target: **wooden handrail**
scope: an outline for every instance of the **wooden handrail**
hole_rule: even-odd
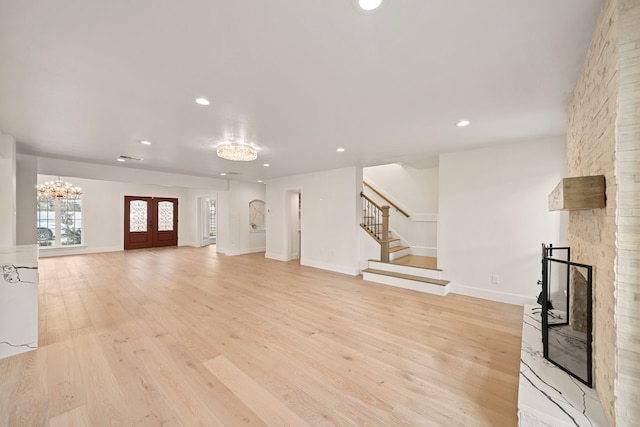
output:
[[[392,206],[399,212],[409,219],[410,215],[403,210],[377,190],[368,183],[365,181],[363,181],[363,184],[368,187],[375,193],[387,202]],[[367,200],[371,201],[370,199]]]
[[[359,194],[368,201],[377,208],[377,209],[382,210],[382,207],[380,206],[362,192]]]

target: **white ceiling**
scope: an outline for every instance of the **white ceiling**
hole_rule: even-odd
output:
[[[238,179],[256,180],[353,165],[371,165],[396,162],[418,165],[441,153],[500,143],[543,138],[565,134],[565,109],[588,45],[603,0],[386,0],[373,14],[359,11],[352,0],[99,0],[0,0],[0,130],[17,138],[19,152],[123,166],[114,160],[121,155],[145,158],[139,163],[125,162],[124,166],[218,177],[220,172],[238,172]],[[247,139],[259,149],[259,159],[248,164],[217,159],[214,146],[229,136]],[[194,103],[198,95],[211,99],[207,108]],[[471,127],[459,128],[454,125],[462,117],[472,121]],[[152,147],[138,144],[139,139],[151,139]]]

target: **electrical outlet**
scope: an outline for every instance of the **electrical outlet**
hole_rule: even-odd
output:
[[[500,279],[499,275],[493,274],[491,277],[491,283],[496,285],[500,283]]]

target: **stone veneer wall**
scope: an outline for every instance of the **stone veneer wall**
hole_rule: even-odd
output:
[[[568,237],[573,261],[594,265],[594,351],[595,385],[612,425],[618,427],[635,426],[640,418],[640,308],[640,0],[605,0],[584,64],[568,108],[568,175],[575,176],[603,174],[606,178],[607,208],[603,209],[570,212]]]
[[[614,383],[616,376],[616,333],[614,320],[615,306],[615,279],[617,186],[615,172],[616,125],[618,84],[617,73],[617,38],[618,0],[605,0],[581,71],[568,106],[567,141],[568,177],[604,175],[606,180],[606,209],[569,211],[568,242],[572,250],[571,257],[573,261],[594,266],[593,311],[593,342],[595,377],[594,382],[606,413],[610,420],[615,421],[615,400]]]
[[[616,309],[615,320],[617,327],[617,377],[615,385],[617,426],[637,426],[640,421],[640,0],[619,0],[618,9],[618,82],[619,90],[617,128],[616,172],[618,184],[617,207],[617,257],[616,280]]]

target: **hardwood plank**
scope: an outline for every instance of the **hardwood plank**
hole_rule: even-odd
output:
[[[175,367],[175,371],[188,385],[190,390],[216,417],[224,426],[245,424],[255,426],[263,425],[262,421],[256,416],[250,408],[235,395],[217,378],[180,342],[169,336],[158,336],[153,342],[169,363]]]
[[[145,337],[138,340],[134,343],[135,352],[152,384],[160,391],[179,419],[186,425],[203,426],[203,427],[225,426],[201,401],[196,394],[192,392],[188,382],[175,372],[172,365],[166,360],[162,354],[149,338]]]
[[[127,340],[120,340],[106,332],[99,336],[105,356],[114,375],[118,380],[119,386],[128,407],[134,425],[161,425],[170,420],[175,419],[176,415],[172,410],[166,399],[154,385],[149,377],[150,374],[139,368],[135,350]]]
[[[108,363],[102,350],[98,337],[90,331],[82,331],[73,337],[75,351],[83,380],[86,385],[84,390],[86,397],[88,412],[93,425],[127,425],[133,422],[129,412],[128,406],[123,394],[119,383]]]
[[[11,381],[6,393],[2,393],[9,403],[6,421],[8,426],[18,426],[45,425],[47,420],[48,394],[46,380],[47,358],[47,351],[33,351],[9,357],[9,374],[6,381]],[[6,377],[2,377],[3,384]]]
[[[291,377],[302,378],[297,374],[298,370],[292,369],[290,363],[284,375],[274,371],[253,379],[274,395],[282,397],[285,404],[294,411],[310,424],[316,426],[325,426],[346,425],[357,427],[357,424],[337,415],[333,409],[341,403],[337,398],[330,404],[323,396],[321,402],[309,394],[308,390],[314,387],[308,383],[301,387],[291,381]],[[320,387],[315,387],[315,389],[320,389]]]
[[[81,426],[87,426],[91,425],[92,421],[86,406],[83,405],[62,413],[49,419],[49,427],[58,427]]]
[[[41,425],[256,425],[289,424],[294,425],[393,426],[515,426],[522,308],[453,294],[442,297],[366,282],[360,278],[301,266],[296,262],[281,262],[265,259],[263,253],[231,257],[215,254],[215,247],[203,248],[179,247],[40,259],[40,349],[0,360],[0,426]]]
[[[54,417],[84,405],[87,403],[85,391],[86,386],[82,377],[79,364],[76,355],[74,345],[72,339],[48,345],[47,350],[50,359],[47,368],[47,376],[49,395],[49,416]]]
[[[268,425],[298,426],[301,427],[308,426],[308,424],[278,399],[269,393],[222,355],[220,355],[204,363],[204,366],[208,369],[221,381],[237,396],[244,402]]]

